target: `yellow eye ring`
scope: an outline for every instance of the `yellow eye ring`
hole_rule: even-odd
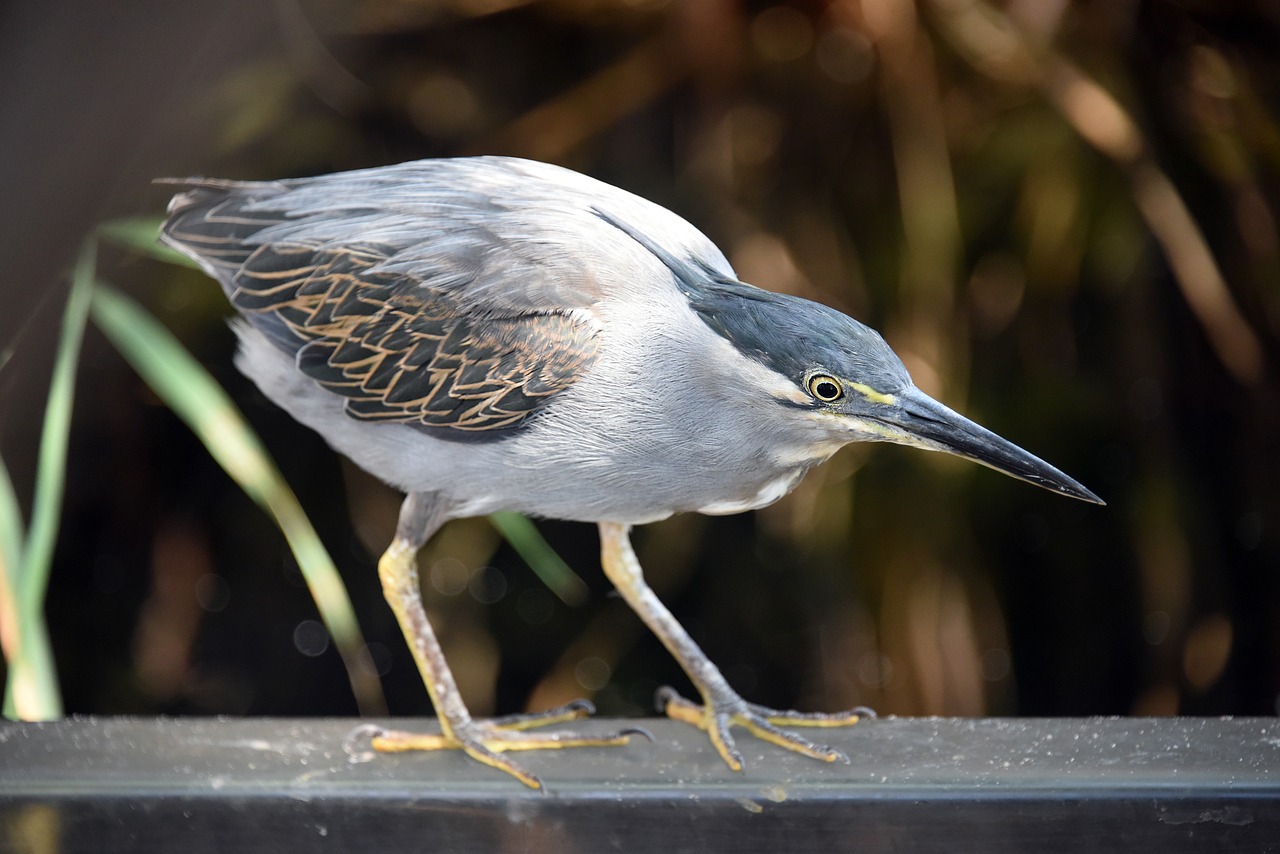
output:
[[[844,390],[840,382],[835,378],[826,374],[818,373],[809,377],[806,384],[810,394],[819,401],[826,403],[832,403],[844,397]]]

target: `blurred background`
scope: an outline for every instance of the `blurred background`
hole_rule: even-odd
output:
[[[679,517],[638,530],[636,545],[653,585],[741,693],[766,705],[830,711],[858,704],[906,715],[1275,714],[1280,690],[1280,408],[1276,376],[1280,321],[1280,12],[1271,1],[847,0],[800,2],[633,0],[221,0],[209,3],[15,1],[0,12],[0,451],[27,503],[58,326],[77,247],[97,223],[117,216],[160,216],[168,196],[156,176],[290,177],[439,156],[498,153],[562,163],[676,210],[719,243],[744,281],[830,303],[881,330],[923,389],[1069,473],[1107,499],[1105,509],[1061,498],[965,462],[890,446],[848,447],[775,507],[730,518]],[[350,687],[282,536],[91,326],[78,376],[66,498],[48,602],[50,629],[68,712],[349,716],[357,711]],[[540,530],[591,587],[585,603],[569,608],[549,593],[483,519],[454,522],[421,555],[427,603],[473,712],[514,712],[587,696],[607,715],[648,715],[660,683],[688,690],[683,675],[602,580],[594,527],[547,521]],[[429,704],[378,586],[375,559],[391,538],[399,497],[333,454],[234,372],[228,307],[215,283],[195,272],[104,247],[99,273],[151,309],[230,391],[283,469],[346,579],[392,714],[429,714]]]

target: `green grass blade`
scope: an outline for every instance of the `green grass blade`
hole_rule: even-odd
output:
[[[39,720],[61,716],[61,705],[49,641],[41,613],[29,614],[21,611],[17,580],[24,536],[19,503],[6,467],[0,462],[0,643],[7,665],[4,716],[16,719]]]
[[[14,671],[20,667],[19,661],[23,655],[23,643],[26,623],[19,614],[19,598],[17,594],[17,580],[24,536],[20,506],[7,469],[0,459],[0,647],[7,665],[6,688],[3,713],[6,717],[17,718],[20,713],[16,696]]]
[[[586,601],[589,590],[586,584],[549,545],[531,521],[521,514],[506,511],[489,514],[489,521],[533,570],[548,588],[569,606],[579,605]]]
[[[200,266],[190,258],[158,241],[163,220],[148,217],[113,219],[98,226],[97,233],[102,239],[160,261],[196,269]]]
[[[258,440],[225,392],[162,325],[126,296],[102,283],[92,290],[92,318],[159,397],[190,426],[218,462],[248,495],[273,515],[289,543],[324,622],[342,656],[362,714],[384,714],[385,703],[377,677],[366,659],[368,655],[348,594],[335,567],[298,502]]]
[[[42,431],[30,525],[18,578],[18,591],[25,610],[42,611],[60,518],[65,482],[65,472],[76,371],[93,284],[97,247],[90,239],[82,249],[73,274],[71,288],[63,320]]]
[[[9,648],[7,639],[14,626],[12,620],[17,608],[16,589],[24,536],[20,505],[7,469],[0,459],[0,639],[6,640],[4,647],[7,655]]]
[[[96,261],[96,246],[91,239],[84,244],[75,268],[63,319],[42,429],[30,526],[24,539],[19,532],[21,524],[16,498],[6,471],[1,502],[10,506],[0,509],[5,545],[1,554],[6,591],[1,598],[11,599],[0,614],[5,623],[5,652],[10,664],[6,680],[5,713],[28,720],[46,720],[62,717],[63,711],[43,610],[62,508],[76,370],[85,326]]]

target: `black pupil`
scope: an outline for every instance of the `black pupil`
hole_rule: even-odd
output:
[[[816,389],[817,396],[825,400],[831,400],[838,396],[839,390],[837,386],[832,382],[828,380],[821,380],[816,385]]]

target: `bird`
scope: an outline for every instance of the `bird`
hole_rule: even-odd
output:
[[[638,733],[634,728],[601,735],[545,729],[592,713],[586,700],[545,711],[482,720],[469,714],[423,606],[414,555],[449,520],[505,511],[598,525],[603,573],[678,662],[700,696],[693,701],[663,687],[658,704],[669,717],[703,729],[730,770],[744,769],[733,728],[820,761],[848,760],[842,752],[801,736],[796,729],[853,725],[870,710],[820,713],[767,709],[740,696],[647,584],[630,540],[631,528],[682,513],[733,514],[764,507],[785,496],[811,470],[850,442],[888,442],[957,455],[1065,496],[1101,504],[1099,497],[1066,474],[922,393],[880,333],[831,307],[743,283],[713,241],[676,213],[619,188],[560,166],[499,155],[431,159],[305,178],[264,181],[180,178],[159,237],[215,278],[236,311],[237,367],[272,401],[364,470],[405,494],[392,541],[377,563],[381,583],[436,711],[440,733],[379,730],[371,742],[378,751],[458,749],[536,789],[542,781],[508,756],[513,751],[623,745]]]

